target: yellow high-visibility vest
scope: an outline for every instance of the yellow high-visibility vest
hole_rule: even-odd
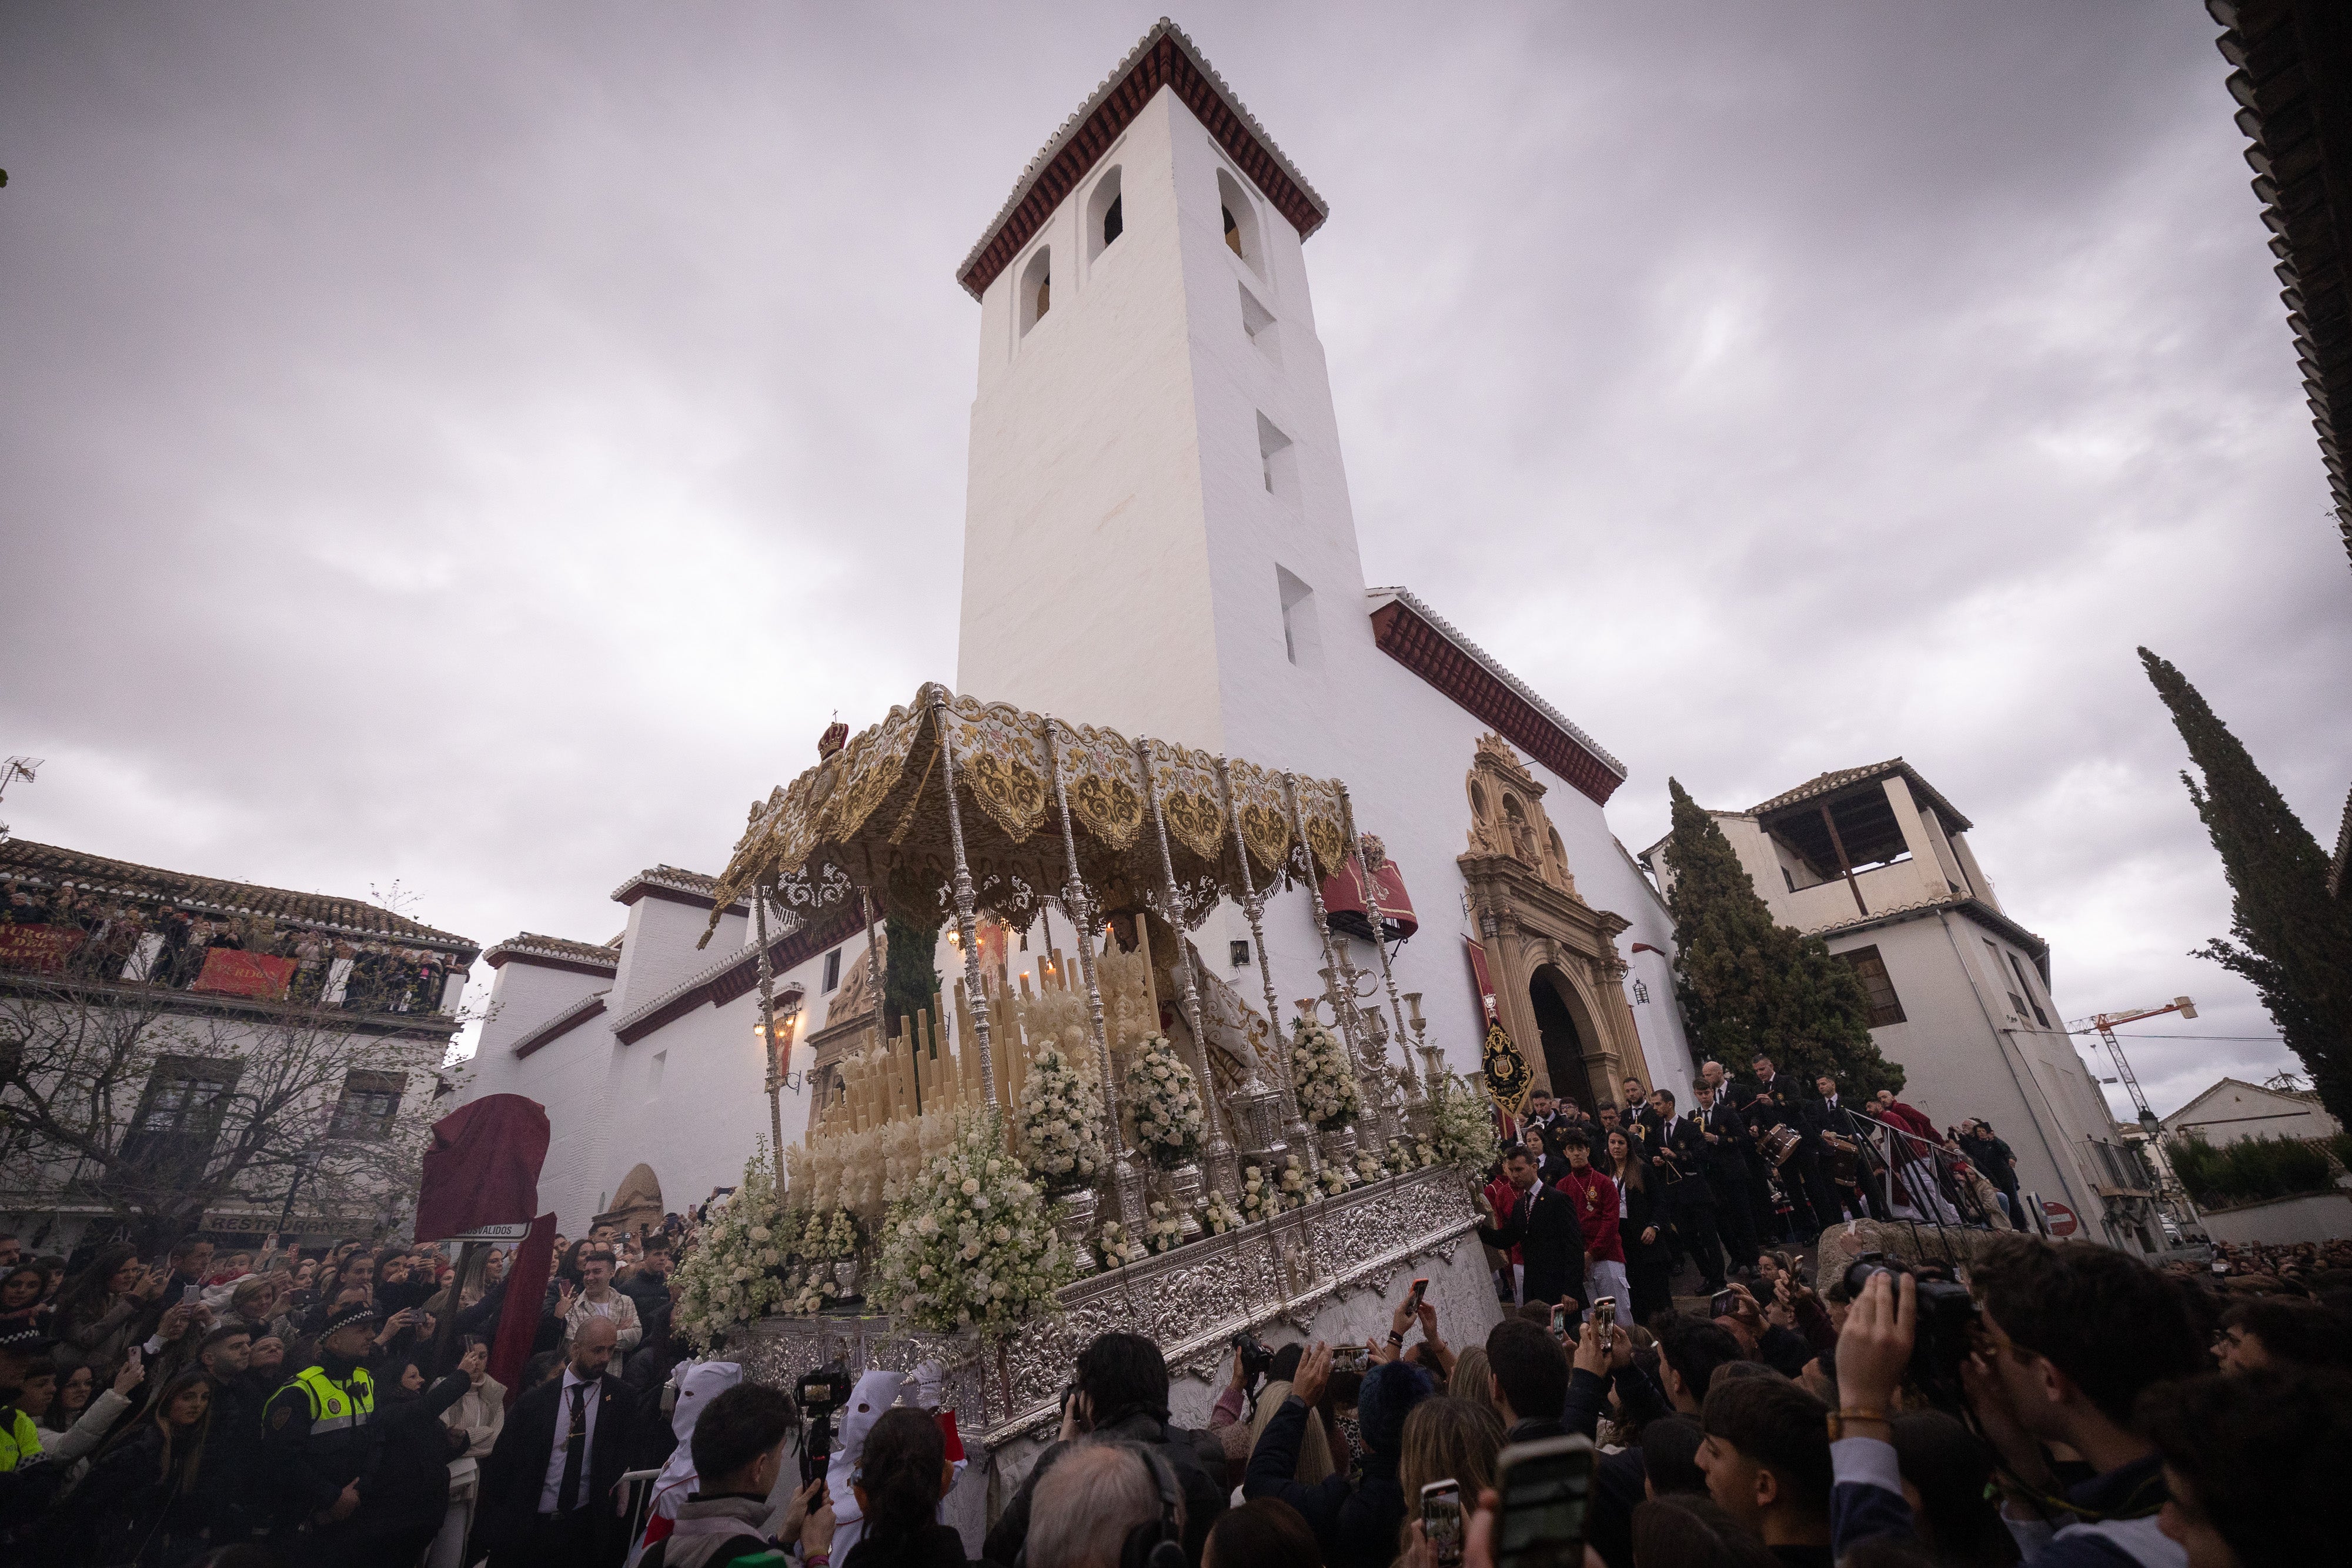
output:
[[[297,1374],[279,1392],[294,1387],[302,1390],[310,1406],[312,1435],[348,1431],[365,1425],[373,1412],[373,1379],[363,1367],[354,1369],[346,1384],[339,1385],[329,1377],[323,1366],[314,1364]]]

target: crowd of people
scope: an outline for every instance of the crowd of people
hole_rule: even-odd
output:
[[[262,915],[211,915],[165,903],[152,904],[0,874],[0,925],[43,928],[44,941],[19,940],[14,949],[21,965],[95,981],[144,983],[175,989],[251,988],[256,977],[248,972],[206,981],[207,960],[214,952],[244,952],[281,960],[287,1000],[379,1012],[438,1012],[453,959],[447,952],[378,939],[354,939]]]
[[[2007,1232],[1972,1245],[1967,1276],[1866,1255],[1848,1274],[1809,1281],[1799,1254],[1766,1247],[1727,1281],[1718,1228],[1716,1288],[1700,1310],[1682,1310],[1659,1273],[1666,1228],[1732,1127],[1655,1096],[1631,1121],[1536,1105],[1498,1162],[1489,1244],[1517,1249],[1513,1306],[1473,1343],[1449,1343],[1434,1303],[1414,1290],[1363,1346],[1241,1342],[1204,1426],[1178,1423],[1162,1348],[1128,1332],[1097,1335],[1072,1365],[1055,1437],[991,1512],[975,1556],[944,1512],[966,1461],[936,1365],[847,1375],[830,1465],[803,1485],[813,1427],[789,1390],[761,1385],[721,1353],[697,1360],[671,1336],[669,1276],[693,1220],[557,1240],[551,1270],[524,1318],[531,1354],[509,1388],[488,1368],[516,1260],[492,1249],[467,1279],[442,1245],[222,1248],[193,1236],[148,1263],[125,1243],[38,1258],[0,1235],[0,1560],[79,1568],[1455,1568],[1502,1564],[1507,1452],[1558,1438],[1591,1445],[1579,1555],[1589,1568],[1709,1568],[1717,1564],[2233,1565],[2337,1561],[2352,1507],[2329,1480],[2352,1459],[2352,1247],[2220,1248],[2212,1268],[2152,1267],[2112,1249]],[[1708,1082],[1698,1112],[1729,1096]]]
[[[625,1238],[606,1228],[559,1245],[516,1397],[488,1375],[489,1343],[504,1319],[510,1251],[488,1249],[462,1282],[446,1247],[337,1244],[310,1251],[280,1243],[225,1251],[202,1236],[184,1238],[151,1264],[129,1243],[93,1244],[67,1258],[26,1256],[16,1237],[0,1237],[0,1562],[171,1568],[231,1551],[266,1550],[255,1563],[359,1563],[452,1568],[477,1562],[498,1529],[536,1520],[537,1490],[501,1465],[500,1440],[590,1369],[614,1378],[615,1408],[597,1446],[599,1494],[608,1496],[625,1468],[667,1457],[669,1436],[652,1395],[683,1356],[670,1334],[673,1217],[665,1228]]]

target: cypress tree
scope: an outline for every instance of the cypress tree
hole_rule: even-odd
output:
[[[1675,923],[1677,992],[1691,1044],[1700,1058],[1720,1060],[1733,1072],[1744,1071],[1752,1054],[1761,1050],[1810,1092],[1811,1079],[1824,1071],[1838,1077],[1843,1092],[1864,1093],[1902,1085],[1904,1074],[1880,1054],[1869,1035],[1867,997],[1849,965],[1830,953],[1822,940],[1778,925],[1718,825],[1671,779],[1672,830],[1666,854],[1675,878],[1668,903]]]
[[[880,1000],[885,1036],[898,1028],[901,1019],[919,1010],[931,1009],[935,1030],[945,1022],[940,1012],[940,979],[933,962],[940,933],[936,925],[929,929],[893,912],[886,915],[887,947],[884,956],[884,993]]]
[[[2189,955],[2211,959],[2252,983],[2291,1050],[2299,1057],[2326,1108],[2341,1120],[2352,1120],[2352,908],[2328,896],[2328,857],[2240,742],[2175,666],[2143,647],[2137,652],[2152,683],[2168,708],[2203,781],[2184,771],[2181,779],[2218,853],[2232,893],[2232,939],[2215,938]]]

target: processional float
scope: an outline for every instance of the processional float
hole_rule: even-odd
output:
[[[1313,1020],[1326,1000],[1358,1080],[1360,1113],[1375,1145],[1429,1131],[1429,1091],[1443,1071],[1440,1049],[1428,1044],[1416,995],[1399,993],[1385,942],[1374,941],[1389,1017],[1356,1006],[1355,974],[1335,937],[1321,890],[1325,880],[1349,871],[1380,932],[1378,843],[1358,831],[1346,785],[961,695],[928,683],[914,698],[753,807],[714,897],[713,918],[748,898],[755,914],[763,1027],[774,1040],[767,905],[806,919],[861,900],[878,1040],[883,978],[876,924],[890,914],[927,931],[952,920],[965,970],[958,998],[962,1071],[976,1070],[981,1103],[1003,1106],[1000,1040],[979,936],[982,919],[1025,931],[1045,907],[1059,906],[1075,934],[1087,1040],[1102,1084],[1101,1116],[1118,1217],[1132,1231],[1144,1215],[1143,1182],[1121,1128],[1102,981],[1112,955],[1097,952],[1108,915],[1139,910],[1173,930],[1176,1002],[1189,1030],[1206,1113],[1206,1183],[1229,1201],[1240,1195],[1244,1162],[1271,1169],[1297,1151],[1312,1178],[1356,1152],[1354,1128],[1315,1134],[1303,1115],[1265,930],[1265,910],[1279,890],[1304,885],[1323,956],[1323,995],[1298,998],[1292,1019]],[[1202,982],[1186,936],[1230,897],[1247,919],[1276,1061],[1246,1060],[1234,1092],[1219,1094],[1203,1015]],[[1381,1281],[1425,1241],[1451,1248],[1469,1228],[1468,1201],[1450,1172],[1433,1171],[1432,1203],[1398,1209],[1379,1236],[1367,1232],[1324,1249],[1365,1259]],[[1265,1292],[1273,1315],[1290,1316],[1365,1272],[1313,1260],[1312,1221],[1300,1220],[1299,1247],[1279,1248],[1268,1225],[1265,1249],[1287,1277]],[[1069,1193],[1073,1242],[1095,1220],[1095,1194]],[[1024,1414],[1010,1381],[983,1399],[1001,1422]],[[1265,1321],[1269,1310],[1244,1303],[1239,1321]]]
[[[998,1062],[977,923],[985,918],[1025,929],[1050,899],[1070,917],[1112,1147],[1123,1162],[1096,947],[1106,911],[1141,910],[1189,933],[1229,896],[1247,916],[1270,1029],[1281,1055],[1279,1081],[1269,1086],[1255,1062],[1234,1108],[1207,1092],[1209,1184],[1230,1197],[1238,1192],[1237,1156],[1282,1150],[1284,1134],[1318,1166],[1324,1152],[1308,1134],[1290,1082],[1288,1046],[1263,924],[1267,899],[1284,883],[1306,886],[1324,959],[1325,998],[1300,1000],[1303,1014],[1327,998],[1364,1085],[1363,1103],[1381,1139],[1402,1130],[1396,1102],[1422,1098],[1408,1044],[1426,1032],[1409,1027],[1384,944],[1375,943],[1401,1060],[1395,1069],[1333,979],[1343,970],[1320,886],[1346,867],[1366,889],[1378,887],[1344,782],[1299,775],[957,695],[935,683],[754,809],[715,895],[719,911],[750,897],[759,922],[763,1006],[771,1006],[764,906],[811,913],[856,893],[865,903],[871,988],[882,993],[875,922],[891,912],[927,930],[951,917],[965,966],[964,997],[985,1100],[998,1100]],[[1188,943],[1177,942],[1178,994],[1203,1085],[1212,1087],[1201,991]]]

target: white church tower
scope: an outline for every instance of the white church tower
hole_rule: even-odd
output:
[[[1339,771],[1343,759],[1314,746],[1335,639],[1371,645],[1362,608],[1364,586],[1322,347],[1317,336],[1302,245],[1328,215],[1320,198],[1176,28],[1161,22],[1040,153],[960,275],[983,304],[978,393],[973,406],[958,686],[971,695],[1311,771]]]
[[[1567,718],[1402,588],[1367,591],[1303,247],[1329,214],[1321,198],[1181,31],[1161,20],[1039,152],[958,273],[982,306],[978,386],[972,412],[957,688],[974,696],[1349,782],[1360,826],[1382,836],[1415,904],[1421,930],[1396,956],[1400,987],[1421,996],[1455,1067],[1475,1071],[1486,1023],[1468,946],[1488,970],[1495,1009],[1539,1075],[1590,1099],[1618,1097],[1623,1073],[1685,1092],[1690,1071],[1667,969],[1672,925],[1654,891],[1611,834],[1601,810],[1626,770]],[[1284,1002],[1311,986],[1320,955],[1304,896],[1291,895],[1269,915],[1267,936]],[[1206,962],[1244,966],[1246,928],[1233,910],[1194,936]],[[1260,989],[1249,976],[1228,972],[1247,998]],[[1369,942],[1357,942],[1352,961],[1372,967]]]

